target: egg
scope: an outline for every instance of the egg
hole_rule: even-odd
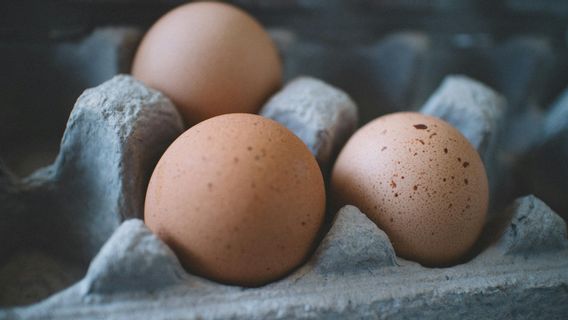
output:
[[[136,53],[132,68],[132,75],[147,85],[163,92],[172,100],[189,126],[211,117],[227,113],[257,113],[265,100],[281,86],[282,70],[281,62],[275,46],[267,33],[258,22],[245,12],[231,5],[217,2],[197,2],[180,6],[171,11],[158,20],[145,35]]]
[[[175,140],[163,155],[153,173],[147,191],[144,216],[146,225],[174,250],[184,265],[192,272],[219,282],[247,286],[258,286],[282,277],[301,264],[311,250],[323,220],[325,208],[325,192],[322,174],[314,157],[304,143],[286,128],[274,121],[257,115],[245,114],[227,114],[206,120],[192,127]]]
[[[389,236],[395,250],[399,256],[429,266],[445,266],[459,261],[472,247],[479,236],[484,225],[488,203],[488,182],[484,166],[477,152],[462,134],[449,124],[437,118],[416,113],[393,113],[378,118],[359,129],[349,140],[340,153],[332,171],[332,192],[338,204],[352,204],[359,208]]]

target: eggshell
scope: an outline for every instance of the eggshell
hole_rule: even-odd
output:
[[[155,23],[143,38],[134,59],[132,71],[133,76],[148,85],[165,93],[174,103],[183,116],[187,124],[191,125],[214,116],[227,113],[243,112],[256,113],[267,98],[280,87],[282,74],[281,62],[274,44],[261,25],[245,12],[231,5],[215,2],[199,2],[183,5],[169,12]]]
[[[437,118],[415,113],[395,113],[378,118],[361,128],[352,136],[339,155],[332,173],[332,185],[333,193],[339,204],[352,204],[358,207],[388,235],[398,255],[428,265],[441,266],[454,263],[470,249],[478,237],[484,224],[488,203],[488,182],[483,164],[477,152],[460,132],[449,124]]]
[[[249,286],[257,286],[282,277],[302,262],[311,249],[324,217],[325,197],[323,177],[315,159],[304,143],[287,129],[276,122],[256,115],[244,114],[230,114],[211,118],[191,128],[179,137],[167,150],[159,162],[151,178],[147,192],[145,206],[145,223],[175,251],[184,265],[191,271],[220,282]]]

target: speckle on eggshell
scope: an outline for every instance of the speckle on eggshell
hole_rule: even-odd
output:
[[[483,164],[477,152],[460,132],[449,124],[437,118],[416,113],[394,113],[378,118],[363,127],[353,135],[339,155],[332,173],[332,193],[338,205],[349,204],[357,206],[388,234],[398,255],[431,266],[442,266],[455,263],[471,248],[481,232],[485,219],[488,203],[488,182]],[[406,179],[398,179],[399,174]]]

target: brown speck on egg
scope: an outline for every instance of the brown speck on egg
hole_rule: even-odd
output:
[[[469,162],[464,162],[463,165],[464,168],[467,168],[469,166]]]
[[[448,153],[448,149],[446,148],[444,148],[444,153],[447,154]]]
[[[414,127],[415,128],[419,130],[423,130],[429,128],[424,124],[415,124]]]

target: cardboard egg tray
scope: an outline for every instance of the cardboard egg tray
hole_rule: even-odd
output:
[[[357,28],[339,32],[335,40],[331,28],[320,38],[313,36],[313,28],[272,14],[263,15],[256,2],[242,1],[265,20],[285,62],[285,86],[266,103],[260,113],[286,125],[307,144],[327,176],[336,154],[356,127],[388,112],[412,110],[441,117],[458,128],[481,154],[489,175],[492,202],[485,230],[475,248],[457,266],[430,269],[396,256],[387,235],[353,205],[328,214],[324,235],[306,262],[284,278],[256,289],[217,284],[186,272],[170,249],[147,229],[141,219],[146,186],[153,167],[168,145],[184,130],[179,115],[167,97],[122,73],[127,73],[133,53],[144,29],[137,27],[100,27],[78,38],[52,44],[2,43],[4,67],[0,100],[0,202],[0,319],[285,319],[290,318],[471,319],[494,318],[535,319],[567,319],[568,313],[568,238],[565,220],[568,216],[568,90],[567,41],[547,32],[497,36],[483,32],[429,32],[417,27],[415,31],[388,30],[378,35]],[[269,1],[273,8],[310,7],[304,3]],[[359,1],[375,8],[389,5],[379,1]],[[518,0],[507,3],[518,10],[529,10]],[[433,11],[448,6],[430,1]],[[29,81],[31,71],[44,86]],[[337,16],[328,8],[324,22]],[[22,60],[35,70],[26,72]],[[60,83],[48,75],[57,75]]]

